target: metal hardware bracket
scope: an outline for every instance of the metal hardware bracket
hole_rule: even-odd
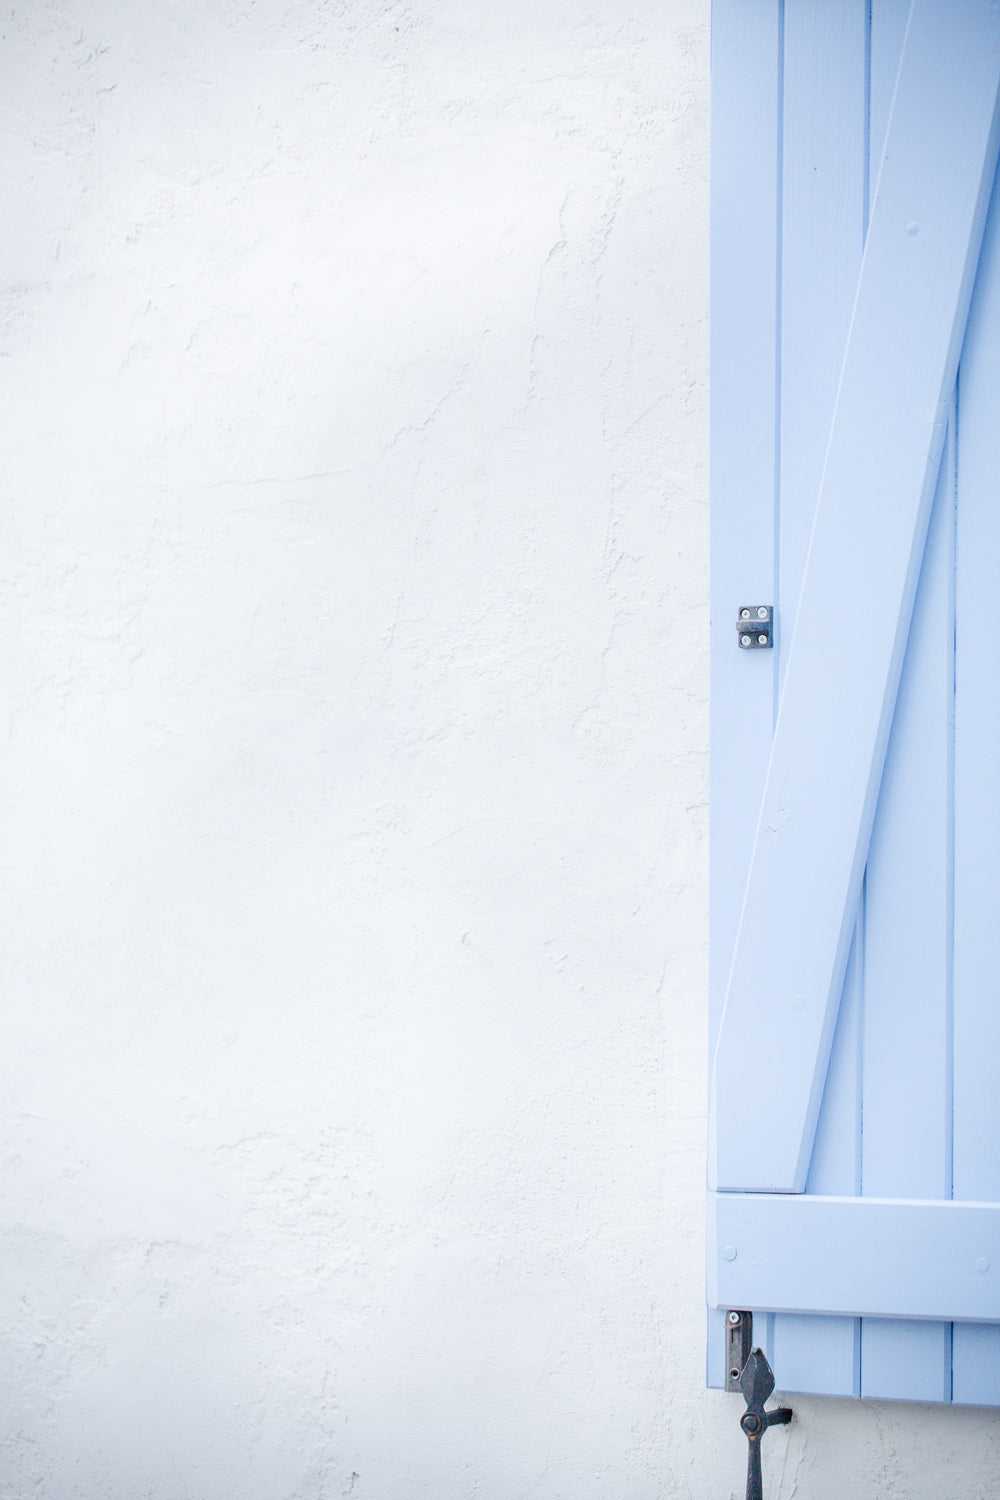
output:
[[[740,1377],[750,1355],[752,1344],[752,1314],[747,1311],[731,1310],[727,1312],[725,1335],[726,1342],[725,1355],[725,1391],[740,1392]]]
[[[739,647],[745,650],[772,648],[773,644],[773,605],[750,605],[740,607],[737,624]]]

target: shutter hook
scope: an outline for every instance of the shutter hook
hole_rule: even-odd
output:
[[[747,1436],[749,1445],[746,1496],[746,1500],[762,1500],[761,1440],[768,1427],[789,1422],[793,1414],[791,1408],[781,1407],[766,1412],[763,1407],[773,1392],[775,1384],[774,1375],[762,1350],[756,1347],[751,1353],[740,1376],[740,1387],[748,1407],[739,1424]]]

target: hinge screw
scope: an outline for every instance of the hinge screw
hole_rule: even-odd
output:
[[[728,1323],[732,1326],[737,1326],[741,1320],[741,1314],[737,1311],[730,1311],[728,1314]]]

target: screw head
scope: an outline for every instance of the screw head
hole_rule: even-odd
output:
[[[736,1311],[730,1311],[728,1314],[728,1323],[732,1326],[737,1326],[740,1322],[740,1313]]]
[[[740,639],[741,645],[745,647],[751,646],[752,642],[752,637],[748,634],[743,634]]]
[[[768,635],[761,633],[763,634],[758,635],[758,645],[762,646],[766,646],[768,639]]]
[[[749,608],[742,608],[740,612],[740,617],[745,620],[749,620],[751,617],[751,612]]]
[[[762,620],[766,619],[768,615],[767,607],[763,606],[759,606],[757,609],[757,617]]]

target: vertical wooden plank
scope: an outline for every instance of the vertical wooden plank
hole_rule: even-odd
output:
[[[866,1196],[932,1199],[950,1197],[951,780],[952,776],[954,460],[953,423],[943,457],[874,823],[867,872],[868,925],[866,930],[863,1089],[862,1190]]]
[[[848,964],[844,989],[806,1188],[807,1194],[844,1195],[861,1192],[861,1136],[862,1054],[860,1042],[862,1001],[862,979],[864,971],[864,927],[859,923]]]
[[[996,616],[1000,590],[1000,508],[997,503],[997,466],[1000,396],[1000,207],[995,186],[959,375],[958,503],[956,577],[954,1070],[954,1196],[959,1199],[1000,1200],[1000,1092],[995,1081],[1000,1050],[1000,1005],[997,1000],[1000,971],[1000,799],[997,774],[997,706],[1000,701],[1000,655],[996,643]],[[953,1400],[963,1403],[1000,1405],[1000,1325],[954,1325]]]
[[[1000,1406],[1000,1326],[993,1324],[958,1323],[954,1323],[953,1366],[953,1400],[956,1404]]]
[[[779,676],[783,670],[802,578],[862,255],[865,221],[867,3],[857,0],[832,5],[826,0],[786,0],[784,24],[779,555],[780,611],[786,628],[777,637]],[[790,1391],[857,1395],[857,1320],[776,1315],[773,1320],[773,1360],[777,1377]],[[857,1098],[852,1096],[857,1054],[856,972],[838,1018],[826,1092],[821,1150],[812,1170],[817,1192],[848,1193],[856,1190]]]
[[[773,1353],[770,1360],[781,1390],[790,1393],[852,1397],[859,1395],[860,1346],[859,1337],[860,1319],[837,1316],[773,1314]]]
[[[726,1310],[707,1307],[706,1386],[715,1389],[724,1389],[726,1381],[725,1344]]]
[[[869,132],[870,145],[869,168],[869,203],[874,192],[882,157],[902,48],[910,12],[910,0],[872,0],[871,11],[870,55]]]
[[[849,962],[806,1192],[839,1195],[857,1192],[860,1186],[861,1055],[859,1046],[862,958],[862,932],[860,924]],[[860,1395],[860,1318],[810,1317],[775,1316],[774,1367],[787,1391],[845,1396]]]
[[[953,420],[944,451],[873,830],[867,873],[863,1081],[862,1191],[865,1196],[933,1199],[951,1197],[951,953],[953,621],[953,562],[955,453]],[[950,1324],[870,1320],[864,1322],[861,1345],[862,1396],[935,1401],[950,1400]]]
[[[869,83],[869,170],[868,177],[869,205],[873,197],[883,153],[903,43],[910,12],[910,0],[873,0],[871,11]],[[869,1375],[881,1392],[886,1387],[884,1356],[891,1358],[893,1335],[881,1325],[876,1328],[863,1319],[861,1327],[870,1361]]]
[[[740,652],[736,637],[737,610],[745,603],[771,603],[775,597],[774,551],[776,432],[780,27],[780,0],[747,5],[744,0],[713,0],[712,81],[712,371],[711,413],[712,698],[711,1028],[713,1037],[728,973],[753,841],[757,801],[766,770],[775,708],[771,653]]]
[[[775,597],[776,428],[780,147],[781,0],[712,0],[712,450],[711,564],[712,568],[711,881],[710,1044],[714,1045],[752,847],[757,805],[764,780],[774,717],[775,689],[772,653],[741,653],[736,642],[737,610],[745,603],[771,603]],[[723,1312],[708,1310],[708,1385],[724,1385]]]
[[[784,631],[778,643],[782,675],[803,575],[860,268],[865,229],[867,0],[785,0],[782,221],[780,464],[781,483],[779,580]]]

